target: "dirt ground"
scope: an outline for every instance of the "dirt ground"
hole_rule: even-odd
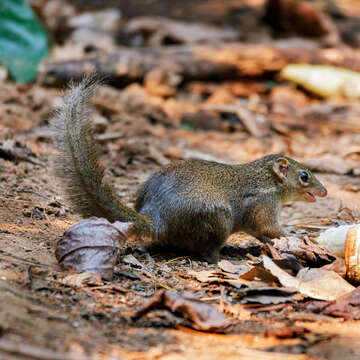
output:
[[[9,83],[2,84],[16,93],[13,103],[19,113],[31,114],[27,120],[31,123],[27,132],[3,126],[6,136],[28,146],[36,156],[36,164],[25,161],[1,160],[1,257],[0,284],[1,308],[0,312],[2,336],[0,342],[8,341],[16,345],[26,353],[26,345],[50,350],[63,354],[68,351],[101,358],[101,354],[131,358],[217,358],[224,356],[235,358],[251,356],[252,352],[265,359],[303,359],[302,354],[329,355],[325,358],[338,359],[340,348],[349,359],[360,343],[359,321],[345,321],[323,315],[300,313],[298,319],[290,304],[281,310],[254,312],[248,320],[237,319],[230,335],[207,335],[184,328],[177,330],[171,329],[176,321],[167,313],[133,322],[129,316],[159,289],[159,283],[171,289],[196,291],[205,298],[212,298],[218,291],[218,286],[207,288],[188,277],[188,270],[213,269],[217,267],[192,258],[171,253],[153,253],[151,261],[139,253],[135,257],[151,270],[153,278],[145,276],[130,264],[120,263],[116,268],[114,280],[110,283],[101,281],[78,288],[70,284],[60,284],[60,272],[54,254],[55,246],[62,233],[80,219],[68,207],[51,169],[55,152],[50,140],[46,120],[50,107],[57,95],[57,91],[48,92],[38,86],[23,87]],[[166,129],[161,125],[144,124],[135,120],[122,125],[123,133],[120,139],[104,143],[104,161],[108,168],[108,176],[128,203],[132,201],[137,187],[160,163],[152,154],[162,154],[164,150],[171,148],[173,153],[206,156],[231,162],[254,158],[261,155],[246,144],[259,142],[251,137],[238,141],[238,134],[227,134]],[[322,219],[339,218],[339,210],[344,203],[341,199],[348,205],[359,203],[359,193],[340,189],[360,189],[360,178],[343,175],[318,174],[329,191],[329,196],[313,204],[303,203],[292,204],[284,210],[284,225],[295,219],[305,218],[311,225],[321,224]],[[223,250],[221,258],[236,262],[246,258],[248,234],[236,234],[229,241],[229,245]],[[44,109],[33,112],[31,99],[39,92],[46,97]],[[282,327],[293,329],[283,339]],[[135,148],[135,154],[124,152],[126,146]],[[128,255],[137,247],[129,243]],[[214,356],[204,352],[211,345]],[[109,133],[118,123],[107,126]],[[275,134],[267,139],[270,145],[275,138]],[[316,138],[312,137],[308,144],[316,143]],[[256,354],[263,349],[273,352]],[[300,332],[302,337],[294,336],[294,332]],[[12,358],[7,355],[0,355],[0,358]],[[26,355],[13,358],[32,358]],[[7,123],[5,114],[2,123]]]
[[[231,285],[218,283],[200,283],[188,271],[216,270],[218,265],[210,265],[194,257],[169,251],[151,251],[149,256],[138,250],[139,244],[130,241],[124,249],[111,282],[93,276],[79,282],[78,275],[61,270],[55,257],[56,244],[66,229],[81,219],[71,208],[53,171],[53,164],[56,154],[48,124],[54,109],[60,103],[62,91],[41,84],[19,85],[7,80],[0,81],[0,359],[260,359],[269,360],[334,359],[360,359],[360,321],[326,315],[309,309],[310,298],[295,302],[259,304],[249,302],[226,314],[232,323],[231,328],[220,334],[198,331],[185,326],[181,318],[165,310],[157,310],[137,320],[131,318],[158,290],[189,290],[196,293],[202,300],[223,310],[230,304]],[[96,137],[101,145],[103,161],[106,167],[106,180],[114,184],[119,194],[129,205],[133,205],[136,189],[156,168],[174,160],[192,157],[234,163],[244,163],[270,153],[282,153],[309,164],[314,158],[318,161],[313,167],[318,177],[328,190],[328,196],[313,203],[293,203],[286,206],[282,214],[282,221],[285,227],[299,235],[317,235],[321,230],[335,225],[359,222],[360,186],[359,168],[360,138],[358,101],[329,102],[304,92],[306,106],[312,105],[337,106],[337,111],[346,111],[346,121],[355,125],[346,130],[331,129],[326,121],[315,127],[309,118],[306,126],[273,125],[265,136],[257,137],[237,125],[214,129],[170,125],[157,113],[152,99],[148,108],[135,106],[120,110],[124,105],[133,102],[139,89],[133,84],[123,89],[102,85],[92,105]],[[264,246],[249,235],[241,233],[232,236],[221,253],[221,259],[234,263],[255,258],[264,251]],[[179,98],[195,96],[197,90],[208,99],[223,83],[208,81],[181,86]],[[291,85],[286,91],[297,100],[298,92]],[[119,108],[113,109],[109,98],[119,99]],[[269,100],[269,92],[258,97]],[[142,265],[137,266],[131,255]]]

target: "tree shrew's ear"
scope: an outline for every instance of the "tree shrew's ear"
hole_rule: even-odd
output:
[[[273,166],[273,170],[278,177],[280,181],[283,181],[287,176],[289,168],[289,164],[287,159],[285,158],[279,158],[274,162]]]

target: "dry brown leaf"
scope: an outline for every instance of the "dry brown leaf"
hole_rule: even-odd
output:
[[[199,271],[191,270],[187,272],[187,273],[195,278],[199,281],[202,282],[206,282],[219,281],[219,277],[217,276],[220,274],[213,270],[205,270]]]
[[[199,271],[189,270],[188,274],[193,276],[199,281],[203,283],[217,283],[221,284],[223,283],[231,285],[237,288],[240,288],[244,286],[250,286],[251,281],[244,279],[240,278],[238,275],[229,273],[224,273],[220,271],[209,271],[207,270]]]
[[[324,300],[335,300],[341,296],[346,294],[354,290],[354,287],[344,280],[341,276],[334,272],[321,269],[311,269],[305,268],[300,270],[297,277],[293,277],[278,266],[268,257],[264,255],[263,262],[264,267],[270,271],[272,275],[276,276],[283,286],[293,288],[305,295],[315,299]]]
[[[181,293],[172,291],[159,291],[150,301],[147,305],[146,305],[134,315],[134,319],[138,318],[152,310],[157,309],[167,309],[173,312],[180,313],[188,324],[195,329],[206,331],[221,332],[230,326],[230,321],[226,319],[224,315],[212,305],[205,303],[200,300],[191,292],[185,292]]]
[[[78,288],[82,287],[86,284],[98,285],[103,285],[103,282],[101,281],[101,277],[99,274],[95,274],[87,272],[83,272],[83,273],[76,274],[72,274],[68,275],[63,278],[58,280],[61,284],[66,285],[72,287]]]
[[[342,317],[347,320],[351,320],[360,319],[360,286],[353,291],[337,299],[335,303],[329,305],[323,312],[323,314]]]
[[[294,295],[297,290],[290,288],[279,288],[274,286],[276,278],[268,271],[259,266],[255,266],[241,275],[218,271],[208,271],[206,270],[197,272],[192,270],[188,272],[201,282],[209,284],[210,283],[227,284],[232,286],[237,289],[233,291],[233,298],[243,303],[277,304],[292,301],[294,301]],[[235,269],[236,265],[231,266],[228,262],[224,261],[226,267],[230,269]],[[299,301],[299,296],[295,299]]]
[[[243,274],[249,271],[251,269],[244,263],[238,264],[234,264],[227,260],[221,260],[218,264],[219,268],[224,271],[229,273],[238,274]]]
[[[313,263],[319,260],[329,263],[336,258],[332,254],[324,249],[320,247],[314,242],[306,237],[301,238],[294,236],[290,236],[286,237],[282,237],[278,239],[273,239],[273,248],[277,250],[281,254],[278,254],[280,259],[282,254],[292,254],[308,263]]]
[[[126,232],[132,225],[128,223],[115,222],[113,225],[107,219],[93,217],[89,219],[81,220],[67,230],[57,244],[55,254],[58,261],[61,266],[66,269],[74,269],[80,272],[84,271],[99,274],[106,280],[112,279],[113,269],[120,253],[121,246],[126,236]]]
[[[345,278],[346,274],[346,267],[345,260],[341,258],[337,258],[335,261],[330,264],[324,265],[324,266],[320,268],[325,270],[332,271],[333,271],[337,273],[342,277]]]
[[[240,303],[245,304],[251,303],[254,304],[278,304],[292,302],[303,299],[296,292],[295,288],[281,288],[269,286],[263,286],[260,281],[257,287],[255,286],[258,282],[252,282],[249,287],[245,287],[241,289],[234,291],[233,297],[236,299],[240,298]]]

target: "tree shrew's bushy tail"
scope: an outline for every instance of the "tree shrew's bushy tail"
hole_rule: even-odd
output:
[[[56,174],[62,180],[67,194],[76,211],[85,217],[93,216],[104,217],[111,221],[134,222],[135,234],[152,236],[152,224],[149,218],[126,206],[117,194],[115,188],[109,184],[104,182],[104,169],[99,160],[99,149],[94,139],[90,120],[89,101],[97,89],[99,83],[95,76],[87,76],[77,85],[71,84],[68,92],[64,98],[63,104],[57,112],[52,122],[54,130],[54,137],[59,154],[56,163]]]

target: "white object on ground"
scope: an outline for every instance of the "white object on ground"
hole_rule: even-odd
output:
[[[326,249],[335,255],[339,257],[345,258],[345,247],[346,237],[348,232],[350,228],[356,227],[360,228],[360,224],[352,224],[350,225],[344,225],[337,227],[330,228],[320,234],[315,240],[318,244],[320,246]]]

